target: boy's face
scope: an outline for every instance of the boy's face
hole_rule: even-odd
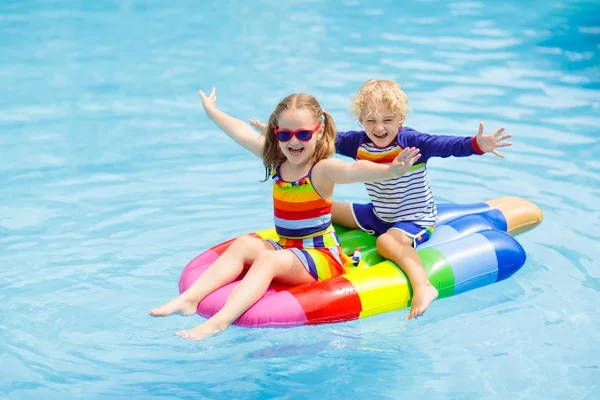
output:
[[[392,143],[396,138],[400,127],[401,127],[401,120],[399,116],[393,114],[387,105],[380,101],[375,103],[374,103],[361,114],[359,121],[363,126],[369,139],[378,147],[386,147]]]

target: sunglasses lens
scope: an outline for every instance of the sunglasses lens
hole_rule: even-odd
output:
[[[275,134],[277,135],[277,139],[282,142],[286,142],[290,140],[291,140],[291,132],[287,131],[279,131]]]
[[[309,131],[300,131],[296,133],[296,137],[301,141],[308,141],[311,139],[313,132]]]

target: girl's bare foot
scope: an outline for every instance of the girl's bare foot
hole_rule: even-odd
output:
[[[165,317],[177,313],[183,315],[193,315],[197,312],[198,303],[190,300],[181,295],[159,307],[150,310],[149,315],[156,317]]]
[[[177,335],[190,340],[203,340],[216,334],[222,331],[227,329],[230,325],[222,324],[218,324],[209,320],[204,323],[192,329],[188,330],[181,331],[176,333]]]
[[[413,287],[413,295],[411,303],[411,308],[405,319],[409,320],[415,317],[422,315],[427,309],[431,302],[438,298],[438,290],[430,283],[428,281],[426,285],[418,286]]]

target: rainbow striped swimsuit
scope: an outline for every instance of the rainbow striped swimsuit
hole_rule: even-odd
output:
[[[278,249],[289,249],[299,258],[312,276],[319,281],[335,277],[344,273],[344,265],[349,262],[349,257],[343,253],[338,238],[332,225],[331,209],[332,203],[322,198],[316,191],[311,182],[312,166],[307,176],[295,182],[288,182],[280,178],[279,166],[272,175],[273,181],[274,223],[276,232],[279,236],[279,242],[270,241]]]

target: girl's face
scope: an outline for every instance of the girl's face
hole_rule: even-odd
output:
[[[283,153],[291,164],[301,165],[308,162],[315,150],[317,145],[317,141],[323,136],[324,126],[319,120],[315,120],[314,116],[307,110],[301,110],[291,109],[281,113],[278,120],[278,125],[275,131],[280,148]]]
[[[378,102],[362,112],[359,121],[363,126],[368,137],[377,147],[388,147],[396,138],[401,125],[399,116],[393,114],[387,105],[382,102]]]

